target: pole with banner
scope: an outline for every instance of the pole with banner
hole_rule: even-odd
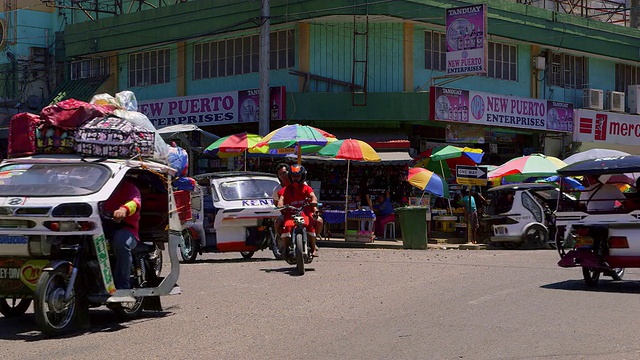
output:
[[[488,171],[487,167],[458,165],[456,167],[456,183],[464,185],[468,185],[468,203],[465,210],[467,227],[467,242],[471,242],[471,217],[469,213],[471,209],[471,193],[472,185],[486,186],[487,182],[487,177]]]

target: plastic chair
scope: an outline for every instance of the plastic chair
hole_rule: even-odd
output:
[[[392,221],[387,223],[386,222],[384,229],[384,238],[387,239],[396,239],[395,224],[396,223]]]

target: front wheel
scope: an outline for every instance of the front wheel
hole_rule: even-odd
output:
[[[592,287],[597,286],[600,276],[601,272],[598,270],[594,270],[587,268],[582,267],[583,277],[586,285]]]
[[[66,290],[70,280],[68,268],[64,266],[61,266],[52,271],[47,271],[43,272],[38,281],[34,295],[34,313],[36,322],[42,332],[50,336],[55,336],[63,334],[70,331],[75,322],[78,311],[78,303],[77,292],[73,289],[69,301],[65,301]]]
[[[538,225],[534,225],[527,229],[524,235],[524,240],[527,246],[534,249],[539,249],[547,247],[548,239],[549,235],[547,231],[543,226]]]
[[[241,254],[241,256],[245,259],[251,259],[255,252],[253,251],[243,251],[239,253]]]
[[[22,316],[28,309],[31,304],[32,299],[16,298],[3,299],[0,299],[0,311],[4,316],[9,318]]]
[[[613,268],[611,271],[610,275],[614,281],[621,281],[623,277],[625,272],[625,268]]]
[[[303,234],[299,233],[297,233],[295,237],[295,255],[297,270],[299,274],[300,275],[304,275],[305,271],[304,265],[303,240]]]
[[[182,240],[180,246],[180,254],[183,261],[187,263],[192,263],[195,261],[199,251],[199,242],[195,239],[194,239],[189,230],[184,230],[182,233]]]

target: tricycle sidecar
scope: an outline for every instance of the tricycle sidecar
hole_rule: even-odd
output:
[[[194,176],[199,186],[192,194],[192,208],[193,220],[187,223],[183,236],[183,242],[180,247],[182,259],[186,262],[194,262],[198,254],[206,252],[240,252],[244,258],[251,258],[255,251],[271,248],[277,258],[273,222],[280,214],[274,207],[273,190],[280,185],[277,177],[273,174],[257,172],[220,172]]]
[[[579,176],[591,182],[589,186],[579,194],[579,203],[577,207],[567,206],[561,201],[555,214],[557,226],[564,226],[566,230],[562,237],[556,239],[559,246],[564,239],[564,244],[568,251],[561,246],[557,247],[561,258],[557,265],[564,267],[580,267],[586,284],[591,287],[597,285],[601,274],[610,276],[615,280],[621,280],[625,268],[640,268],[640,191],[621,193],[619,184],[633,184],[635,180],[633,173],[640,171],[640,156],[633,156],[610,157],[588,160],[572,164],[558,170],[560,176]]]
[[[138,315],[143,303],[160,305],[158,296],[181,293],[176,284],[179,274],[179,263],[176,249],[180,242],[182,228],[171,183],[175,170],[165,165],[155,162],[119,159],[88,158],[77,155],[38,155],[6,160],[0,164],[0,296],[3,300],[0,309],[7,316],[16,316],[27,311],[29,301],[35,298],[36,321],[43,332],[53,336],[68,331],[83,310],[93,306],[108,305],[115,310],[122,310],[121,305],[135,304],[136,308],[122,311],[123,315]],[[141,191],[140,241],[132,272],[132,280],[137,276],[145,277],[132,289],[116,289],[113,280],[110,249],[105,234],[102,206],[124,179],[131,180]],[[156,276],[158,261],[156,248],[165,249],[165,243],[171,261],[170,272],[163,278]],[[137,266],[136,260],[145,261],[146,266]],[[136,270],[147,273],[135,275]]]

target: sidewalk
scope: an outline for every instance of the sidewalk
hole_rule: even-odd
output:
[[[387,239],[375,240],[372,242],[368,243],[352,241],[345,241],[345,239],[341,237],[332,237],[330,238],[323,238],[322,240],[318,240],[317,243],[319,248],[350,248],[373,249],[394,249],[403,250],[403,243],[402,239]],[[439,239],[433,238],[429,240],[428,249],[441,250],[453,249],[460,250],[487,250],[487,244],[470,244],[446,243],[447,239]]]

